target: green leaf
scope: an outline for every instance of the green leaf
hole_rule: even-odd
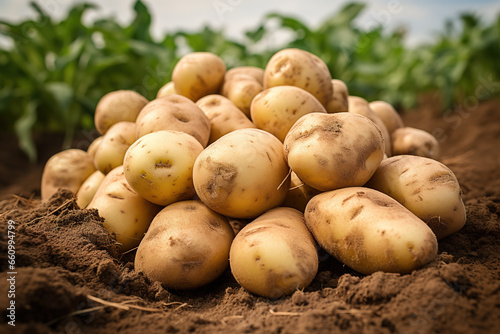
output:
[[[32,130],[37,120],[36,110],[37,108],[37,103],[34,101],[29,101],[26,105],[23,112],[22,116],[15,121],[14,125],[14,129],[19,141],[19,145],[21,149],[25,152],[31,163],[35,162],[37,158],[37,154],[36,147],[33,140],[32,135]]]

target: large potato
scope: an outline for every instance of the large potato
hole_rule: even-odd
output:
[[[113,169],[123,164],[124,157],[127,150],[136,140],[136,123],[120,121],[112,125],[103,137],[101,142],[96,150],[94,158],[94,163],[96,168],[103,173],[106,174]]]
[[[225,135],[209,146],[200,154],[196,160],[193,171],[193,180],[196,192],[201,200],[214,211],[233,218],[254,218],[266,211],[281,204],[287,193],[290,181],[288,175],[289,169],[284,156],[282,143],[274,136],[264,131],[257,129],[240,129]]]
[[[100,171],[98,170],[93,173],[84,181],[76,194],[76,202],[79,207],[83,209],[90,203],[100,185],[106,176]]]
[[[373,176],[366,185],[378,190],[394,198],[421,219],[426,222],[436,235],[437,239],[441,239],[461,229],[466,221],[466,212],[461,196],[460,186],[453,172],[443,164],[435,160],[423,157],[407,155],[390,157],[382,162]]]
[[[187,98],[183,96],[175,94],[171,94],[159,99],[154,100],[146,105],[137,117],[136,124],[136,137],[137,139],[149,133],[164,130],[171,130],[184,132],[194,137],[205,147],[208,142],[210,134],[210,121],[200,108],[193,102]]]
[[[192,177],[194,163],[198,155],[203,151],[203,147],[194,137],[182,132],[164,130],[151,133],[142,137],[132,144],[125,156],[124,165],[125,177],[132,188],[143,197],[153,203],[165,206],[174,202],[193,198],[195,194]]]
[[[333,91],[330,73],[325,63],[315,55],[303,50],[290,48],[281,50],[274,54],[269,61],[266,66],[264,74],[264,89],[277,86],[288,85],[299,87],[309,92],[316,97],[324,107],[332,97]]]
[[[276,298],[291,294],[297,290],[307,287],[315,277],[318,269],[318,259],[315,241],[305,225],[303,214],[295,209],[279,207],[268,211],[244,227],[236,236],[230,250],[230,264],[233,275],[240,285],[251,292],[265,297]]]
[[[392,134],[396,129],[404,127],[404,124],[399,114],[394,108],[393,106],[388,103],[384,101],[374,101],[369,103],[369,107],[382,121],[386,127],[389,134]]]
[[[136,193],[126,181],[123,170],[123,166],[119,166],[108,173],[100,185],[91,202],[88,204],[87,209],[97,209],[100,216],[104,218],[103,225],[108,231],[116,236],[116,241],[122,245],[120,249],[123,253],[139,245],[152,220],[161,208],[145,199]]]
[[[252,101],[257,94],[260,93],[263,89],[262,83],[255,79],[253,76],[241,74],[229,76],[230,79],[225,79],[224,83],[221,90],[221,94],[225,96],[230,100],[248,117],[250,117],[250,109]]]
[[[47,162],[44,167],[41,182],[41,200],[47,200],[58,191],[59,188],[64,188],[76,193],[84,181],[96,170],[94,166],[93,160],[87,152],[77,149],[68,149],[55,154]]]
[[[423,130],[410,127],[402,127],[394,131],[391,136],[392,139],[393,155],[413,155],[425,157],[438,160],[440,156],[440,145],[436,138],[431,134]]]
[[[305,213],[306,224],[319,244],[330,254],[351,268],[363,274],[370,274],[378,271],[404,273],[408,273],[430,262],[436,257],[438,245],[435,235],[425,223],[391,197],[372,189],[360,187],[350,187],[323,193],[316,196],[308,203]]]
[[[186,97],[195,102],[200,98],[206,95],[218,93],[223,81],[226,70],[225,65],[221,58],[214,54],[209,52],[194,52],[184,56],[178,61],[173,70],[172,79],[177,93]]]
[[[109,93],[103,96],[98,103],[95,112],[94,120],[96,128],[101,134],[105,134],[110,127],[114,124],[121,121],[135,122],[137,116],[141,110],[148,102],[148,100],[134,91],[128,90],[117,90]]]
[[[229,251],[234,235],[231,227],[226,218],[214,212],[198,201],[191,200],[174,203],[166,207],[154,218],[148,231],[139,246],[135,259],[135,269],[143,273],[152,280],[161,282],[167,287],[175,289],[190,289],[200,287],[212,281],[222,274],[228,265]]]
[[[383,150],[384,146],[383,139],[379,129],[368,118],[348,112],[331,114],[317,113],[308,114],[300,118],[290,130],[284,141],[285,153],[290,167],[304,183],[318,190],[326,191],[349,186],[361,186],[369,180],[382,160],[384,154]]]
[[[322,192],[313,188],[304,183],[296,174],[297,173],[291,172],[291,178],[290,187],[282,206],[294,208],[302,212],[305,210],[307,203],[315,196]]]
[[[258,94],[253,100],[251,104],[251,118],[257,127],[271,133],[283,142],[289,130],[298,119],[304,115],[315,112],[327,113],[322,104],[310,93],[300,88],[293,86],[276,86],[265,90]]]
[[[336,79],[332,79],[331,82],[332,82],[333,92],[332,97],[325,107],[328,113],[347,112],[349,111],[348,106],[348,89],[346,85],[343,81]]]

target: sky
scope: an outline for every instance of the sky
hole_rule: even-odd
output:
[[[237,39],[241,39],[245,31],[256,28],[265,14],[275,12],[296,17],[313,27],[317,26],[327,17],[351,1],[317,0],[300,1],[296,0],[154,0],[143,0],[153,15],[153,36],[160,37],[163,33],[184,30],[196,30],[206,25],[216,28],[223,28],[228,36]],[[408,31],[407,44],[414,45],[431,40],[433,36],[444,27],[445,20],[455,18],[464,11],[477,13],[487,21],[493,20],[500,11],[500,1],[486,0],[467,1],[463,0],[391,0],[387,1],[377,0],[363,0],[368,6],[357,21],[358,26],[365,27],[380,24],[390,30],[403,26]],[[136,0],[88,0],[97,4],[100,8],[89,13],[85,19],[88,23],[96,18],[114,16],[119,22],[128,23],[133,16],[133,5]],[[35,16],[29,5],[30,0],[0,0],[0,20],[17,21]],[[36,0],[54,18],[62,18],[69,8],[77,1],[73,0]]]

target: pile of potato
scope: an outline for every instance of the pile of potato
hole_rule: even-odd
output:
[[[349,96],[346,83],[332,77],[323,61],[311,53],[297,49],[284,49],[274,54],[265,68],[239,67],[227,70],[223,61],[214,54],[202,52],[187,54],[175,66],[171,81],[159,90],[157,98],[150,102],[134,91],[113,91],[102,97],[95,111],[95,126],[101,134],[86,151],[71,149],[56,154],[47,162],[42,179],[42,200],[48,199],[61,187],[74,191],[80,208],[96,209],[104,219],[104,227],[114,234],[123,252],[136,249],[135,269],[173,289],[193,289],[213,281],[230,265],[234,277],[244,288],[258,295],[275,298],[290,294],[310,284],[318,270],[318,245],[347,266],[363,274],[379,271],[407,273],[432,261],[437,256],[438,240],[460,230],[467,220],[456,176],[439,161],[439,145],[435,138],[425,131],[405,126],[392,106],[382,101],[369,102],[358,96]]]

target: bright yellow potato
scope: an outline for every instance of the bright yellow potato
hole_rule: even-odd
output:
[[[81,209],[85,208],[91,201],[105,177],[105,175],[101,171],[97,170],[88,177],[83,183],[76,194],[76,202]]]
[[[282,206],[294,208],[302,212],[304,212],[306,206],[310,199],[322,192],[313,188],[304,183],[296,174],[297,173],[291,172],[291,178],[290,187],[284,202],[283,202]]]
[[[350,187],[327,192],[317,195],[308,203],[305,213],[306,224],[321,247],[337,259],[358,272],[365,274],[370,274],[378,271],[402,273],[408,273],[430,262],[436,257],[438,246],[436,238],[431,229],[421,220],[391,197],[372,189],[360,187]]]
[[[395,110],[393,106],[388,103],[384,101],[374,101],[369,104],[370,109],[380,118],[386,127],[390,135],[397,129],[404,127],[404,124],[401,117],[397,111]]]
[[[167,95],[178,94],[176,90],[173,82],[169,82],[162,86],[157,93],[156,98],[159,99],[159,98],[167,96]]]
[[[332,79],[331,82],[332,82],[333,92],[331,100],[326,104],[326,109],[328,113],[347,112],[349,111],[348,106],[348,89],[346,85],[343,81],[336,79]]]
[[[291,294],[297,290],[307,287],[315,277],[318,269],[318,259],[315,241],[305,225],[303,214],[295,209],[279,207],[268,211],[244,227],[236,236],[230,250],[230,264],[233,275],[240,285],[251,292],[265,297],[276,298]]]
[[[94,158],[94,163],[96,168],[103,173],[106,174],[113,169],[123,164],[124,157],[127,150],[136,139],[136,127],[134,122],[117,122],[111,126],[104,136],[101,142],[96,150]]]
[[[423,130],[410,127],[404,127],[395,130],[392,134],[393,155],[413,155],[425,157],[437,160],[440,158],[440,145],[436,138],[429,133]]]

